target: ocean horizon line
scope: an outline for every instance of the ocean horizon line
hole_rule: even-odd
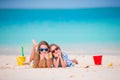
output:
[[[0,8],[0,10],[4,9],[7,10],[11,10],[13,9],[18,10],[16,9],[21,10],[73,10],[86,9],[104,9],[108,8],[106,9],[111,8],[120,8],[120,6],[110,6],[106,7],[102,6],[104,7],[87,7],[75,8]]]

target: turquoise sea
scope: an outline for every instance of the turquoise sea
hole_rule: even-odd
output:
[[[30,54],[33,45],[32,44],[31,39],[35,39],[38,44],[41,40],[46,40],[49,44],[54,43],[55,43],[61,46],[62,50],[69,53],[70,54],[102,54],[119,55],[120,53],[120,7],[115,7],[113,8],[91,8],[71,9],[0,9],[0,54],[10,55],[13,54],[21,54],[21,46],[25,47],[24,48],[25,54]]]

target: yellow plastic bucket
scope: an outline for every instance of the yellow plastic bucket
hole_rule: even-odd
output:
[[[26,57],[24,56],[17,56],[16,60],[17,58],[17,63],[19,66],[24,65],[25,61],[26,61]]]

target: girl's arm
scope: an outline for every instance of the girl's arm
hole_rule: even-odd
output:
[[[62,67],[66,67],[66,60],[63,60],[62,56],[59,56]]]
[[[40,60],[39,63],[39,68],[42,68],[43,60]]]
[[[42,67],[42,65],[44,61],[44,59],[43,55],[40,55],[39,66],[41,69]]]
[[[51,68],[52,62],[51,58],[48,58],[47,61],[47,67],[50,68]]]
[[[56,69],[57,67],[58,69],[59,61],[59,57],[55,60],[54,58],[53,63]]]
[[[45,54],[45,57],[47,61],[47,67],[50,68],[51,68],[52,62],[52,57],[50,57],[50,52],[49,54]]]

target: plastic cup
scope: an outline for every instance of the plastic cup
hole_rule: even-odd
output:
[[[101,65],[102,63],[102,55],[95,55],[97,56],[93,56],[95,66],[96,65]]]
[[[17,65],[21,66],[24,65],[25,61],[26,61],[26,57],[24,56],[18,56],[16,57],[17,63]]]

